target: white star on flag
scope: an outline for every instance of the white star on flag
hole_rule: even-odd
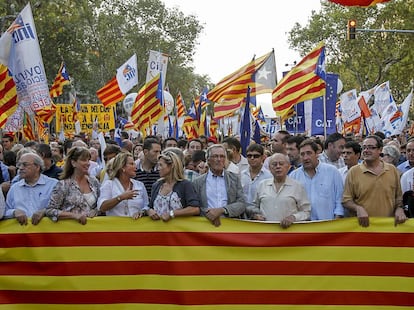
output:
[[[268,75],[271,74],[271,71],[268,71],[264,65],[257,73],[258,73],[258,79],[262,79],[262,78],[266,80],[268,79]]]

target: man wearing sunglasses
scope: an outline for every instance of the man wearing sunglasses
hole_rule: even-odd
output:
[[[244,194],[248,205],[253,205],[256,197],[257,187],[263,180],[268,179],[273,177],[271,173],[267,169],[263,167],[263,163],[265,158],[264,151],[264,147],[259,144],[252,144],[247,148],[246,155],[249,167],[241,172],[241,181]]]

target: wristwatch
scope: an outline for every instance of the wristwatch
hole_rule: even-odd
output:
[[[169,213],[170,218],[174,218],[175,217],[174,210],[170,210]]]
[[[118,202],[121,202],[121,200],[120,196],[117,196],[116,198]]]

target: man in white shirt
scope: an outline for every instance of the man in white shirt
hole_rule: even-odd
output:
[[[273,177],[269,171],[263,167],[263,162],[265,158],[264,151],[264,147],[259,144],[251,144],[247,149],[246,153],[249,167],[241,172],[241,181],[244,194],[248,205],[252,205],[256,197],[257,187],[263,180],[268,179]]]
[[[231,217],[235,218],[239,217],[244,213],[246,208],[244,196],[239,176],[224,169],[226,157],[226,149],[220,144],[216,144],[209,147],[206,152],[206,156],[209,168],[208,172],[200,176],[193,181],[194,187],[200,198],[202,214],[216,226],[221,225],[220,217]]]
[[[346,165],[346,166],[339,169],[342,178],[344,183],[345,183],[346,176],[350,168],[358,164],[361,154],[362,149],[360,144],[354,141],[347,141],[345,145],[342,154],[342,156]]]

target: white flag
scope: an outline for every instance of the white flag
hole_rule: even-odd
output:
[[[19,106],[31,115],[35,111],[40,110],[51,105],[51,103],[47,81],[36,31],[31,9],[30,4],[27,4],[12,24],[0,39],[0,61],[9,68],[16,85]]]
[[[413,97],[413,88],[401,105],[400,108],[403,114],[400,126],[397,134],[401,134],[407,124],[408,116],[412,101]]]
[[[161,73],[163,86],[162,84],[162,89],[164,89],[165,85],[167,69],[168,61],[168,55],[160,52],[151,50],[150,53],[148,63],[147,74],[146,79],[146,83],[153,79],[158,73]]]
[[[389,111],[385,110],[388,109],[390,103],[394,102],[394,100],[391,94],[389,83],[389,81],[388,81],[381,84],[375,88],[374,95],[374,104],[376,109],[379,113],[381,118],[384,118],[384,114],[385,114]]]
[[[131,58],[120,67],[117,70],[116,78],[120,89],[121,91],[124,95],[136,85],[138,84],[138,76],[137,61],[137,57],[135,53]]]
[[[356,119],[360,117],[361,117],[361,111],[359,106],[357,100],[356,90],[354,89],[343,93],[340,97],[341,106],[342,112],[342,118],[344,122],[351,122]]]

